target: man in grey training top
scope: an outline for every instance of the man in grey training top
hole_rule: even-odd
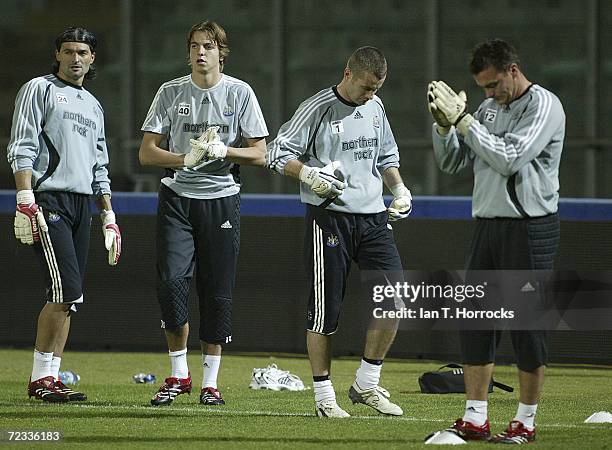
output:
[[[399,172],[399,152],[381,100],[375,94],[382,86],[387,76],[387,62],[381,51],[373,47],[361,47],[350,56],[340,84],[323,90],[301,103],[291,120],[282,126],[277,137],[267,148],[266,165],[273,171],[299,179],[302,202],[307,205],[305,241],[305,256],[310,293],[307,315],[307,346],[312,369],[316,414],[322,417],[349,417],[348,413],[338,406],[330,378],[331,360],[331,335],[336,332],[351,261],[355,259],[361,270],[402,271],[402,265],[388,221],[406,218],[411,211],[411,194],[404,184]],[[397,323],[392,327],[368,330],[363,358],[355,380],[348,393],[353,403],[363,403],[384,414],[401,416],[403,412],[399,406],[389,401],[389,392],[378,386],[383,360],[395,336]],[[383,202],[383,181],[396,197],[387,211]]]
[[[218,389],[217,381],[223,345],[232,342],[232,295],[240,236],[240,194],[239,164],[263,165],[265,156],[265,137],[269,134],[255,94],[247,83],[223,73],[229,50],[226,33],[218,23],[207,21],[193,25],[187,36],[187,50],[191,74],[164,83],[157,92],[142,127],[144,134],[139,154],[141,164],[169,168],[160,185],[157,224],[157,294],[173,372],[150,401],[153,406],[168,405],[179,395],[191,391],[192,384],[187,362],[187,344],[189,329],[187,305],[190,282],[195,272],[200,306],[200,336],[203,372],[200,402],[207,405],[221,405],[225,403]]]
[[[121,251],[121,236],[111,204],[111,193],[107,167],[109,162],[104,129],[104,112],[96,98],[83,87],[83,80],[95,78],[95,53],[97,41],[92,33],[82,28],[69,28],[57,37],[55,57],[52,74],[32,79],[22,87],[17,96],[8,151],[8,159],[14,173],[17,195],[17,208],[15,220],[15,235],[22,243],[33,245],[45,272],[47,288],[46,303],[39,315],[32,373],[27,395],[49,402],[81,401],[86,399],[85,394],[68,389],[58,377],[62,357],[69,331],[72,313],[83,300],[82,286],[89,248],[91,215],[90,210],[90,195],[94,195],[100,211],[109,265],[117,264]]]
[[[457,94],[442,81],[431,82],[427,93],[429,108],[435,121],[432,134],[435,156],[441,170],[454,174],[471,165],[474,172],[472,212],[476,225],[467,266],[468,270],[551,270],[559,239],[558,198],[558,173],[565,131],[565,115],[560,101],[553,93],[529,81],[522,72],[516,49],[503,40],[493,39],[475,46],[470,67],[475,83],[484,90],[487,98],[482,102],[474,115],[467,113],[465,93]],[[467,398],[464,416],[456,421],[451,429],[465,439],[493,441],[514,444],[529,442],[535,439],[535,415],[544,379],[544,371],[548,358],[547,334],[543,331],[512,331],[511,336],[519,372],[520,400],[517,413],[505,431],[491,438],[487,410],[487,394],[494,367],[495,351],[500,331],[460,331],[460,338]]]

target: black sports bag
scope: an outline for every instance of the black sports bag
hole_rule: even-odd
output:
[[[449,393],[465,393],[465,386],[462,365],[451,363],[441,367],[436,371],[426,372],[420,376],[418,380],[420,387],[422,393],[442,394]],[[515,388],[496,381],[492,379],[489,385],[488,392],[493,392],[493,386],[508,392],[513,392]],[[441,371],[449,367],[451,370]]]

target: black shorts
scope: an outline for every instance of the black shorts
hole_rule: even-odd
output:
[[[560,236],[560,225],[558,215],[554,214],[543,217],[527,219],[477,219],[466,270],[552,270]],[[530,372],[548,363],[548,333],[544,331],[511,330],[511,337],[518,368],[524,371]],[[495,362],[495,351],[502,333],[496,329],[491,331],[460,331],[460,341],[463,360],[464,364],[479,365]]]
[[[159,200],[157,222],[157,250],[158,298],[161,308],[162,318],[167,328],[180,327],[189,321],[187,310],[189,285],[195,269],[200,313],[200,339],[205,342],[218,344],[231,342],[231,306],[240,236],[240,195],[236,195],[207,200],[182,197],[163,184],[159,191]]]
[[[310,291],[307,314],[307,330],[326,335],[333,334],[337,329],[339,315],[346,288],[346,284],[352,260],[356,261],[360,270],[402,271],[401,260],[394,239],[392,229],[388,222],[388,213],[384,211],[376,214],[352,214],[329,211],[323,208],[307,205],[305,236],[305,257],[308,283]]]
[[[41,207],[48,226],[48,238],[41,233],[41,242],[37,243],[34,247],[44,270],[46,283],[46,302],[51,303],[83,303],[82,289],[89,249],[91,216],[89,195],[63,192],[52,192],[44,191],[35,193],[36,203]]]

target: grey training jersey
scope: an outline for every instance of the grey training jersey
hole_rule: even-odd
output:
[[[34,191],[59,191],[99,195],[111,193],[107,169],[108,155],[104,130],[104,114],[101,106],[94,96],[85,89],[79,86],[68,84],[54,75],[35,78],[23,85],[16,98],[10,141],[8,148],[8,161],[14,173],[23,170],[32,170],[32,186]]]
[[[241,80],[222,74],[221,80],[214,86],[208,89],[198,88],[189,75],[164,83],[159,89],[151,105],[142,127],[142,131],[162,134],[166,138],[160,143],[161,147],[174,153],[182,154],[190,152],[189,140],[200,136],[209,126],[219,126],[219,135],[222,142],[231,147],[242,147],[242,138],[264,138],[269,134],[257,99],[251,87]],[[185,168],[177,169],[173,178],[166,177],[161,181],[181,196],[200,199],[218,198],[233,195],[241,191],[230,171],[234,164],[226,160],[216,160],[203,163],[191,169]]]
[[[297,158],[307,166],[322,167],[336,160],[342,163],[341,171],[348,185],[341,197],[346,205],[331,204],[328,209],[341,212],[369,214],[381,212],[385,207],[382,197],[383,189],[382,174],[388,167],[399,167],[399,157],[398,148],[386,116],[382,101],[376,96],[371,100],[360,106],[349,103],[342,99],[334,87],[321,91],[303,102],[298,108],[291,120],[282,126],[276,139],[267,145],[266,166],[283,175],[286,162]],[[307,185],[301,183],[301,199],[304,204],[320,205],[323,201]]]
[[[486,99],[480,106],[474,116],[476,120],[471,124],[467,137],[462,137],[455,130],[442,137],[433,125],[433,143],[436,158],[440,169],[451,174],[473,164],[474,182],[472,205],[472,216],[482,218],[502,217],[507,218],[538,217],[557,212],[559,182],[558,175],[565,131],[565,115],[561,102],[554,94],[538,85],[531,85],[523,95],[506,106],[497,104],[493,99]]]

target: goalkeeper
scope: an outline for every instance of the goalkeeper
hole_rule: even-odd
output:
[[[339,85],[323,90],[303,102],[290,121],[282,126],[276,139],[267,146],[266,164],[271,170],[301,180],[301,201],[307,205],[305,244],[307,275],[309,282],[309,301],[307,315],[307,345],[313,375],[316,413],[322,417],[346,417],[350,416],[338,405],[330,378],[331,360],[331,335],[336,332],[350,265],[354,259],[363,270],[401,271],[402,267],[389,222],[406,218],[411,210],[411,194],[404,184],[399,172],[399,153],[381,99],[375,95],[384,83],[387,72],[387,63],[381,51],[372,47],[361,47],[351,55]],[[401,415],[403,409],[388,400],[389,393],[379,386],[382,363],[388,349],[394,340],[397,322],[392,329],[368,331],[363,358],[355,380],[348,393],[353,403],[363,403],[384,414]],[[395,197],[387,210],[382,198],[384,182]]]
[[[225,403],[216,385],[223,345],[232,341],[232,296],[240,237],[240,181],[238,164],[264,165],[265,139],[268,133],[261,109],[252,88],[245,82],[223,73],[229,50],[227,37],[223,28],[215,22],[207,21],[193,25],[187,36],[187,52],[191,73],[163,84],[155,96],[142,127],[144,134],[139,154],[141,164],[168,168],[159,190],[157,233],[157,294],[172,370],[170,375],[151,400],[153,406],[170,405],[177,395],[191,392],[192,384],[186,356],[189,327],[187,304],[191,278],[195,273],[199,298],[200,318],[199,340],[201,345],[203,375],[199,401],[206,405],[221,405]]]
[[[81,401],[86,399],[85,394],[73,391],[65,386],[58,377],[65,344],[69,333],[72,312],[83,302],[82,286],[89,248],[91,215],[90,210],[90,196],[95,196],[97,205],[101,212],[102,229],[110,266],[117,264],[121,251],[121,236],[111,204],[111,192],[107,166],[109,161],[104,129],[104,113],[97,99],[83,87],[84,80],[95,78],[96,37],[84,28],[69,28],[57,37],[55,43],[56,55],[51,74],[32,79],[22,87],[17,96],[7,158],[13,169],[17,191],[17,208],[15,220],[15,235],[20,242],[33,246],[45,271],[46,291],[46,303],[39,315],[31,378],[27,395],[49,402]],[[30,280],[23,280],[23,289],[29,289]]]
[[[552,270],[559,239],[558,196],[559,183],[558,174],[565,131],[565,115],[559,99],[550,91],[529,81],[523,74],[516,50],[505,41],[495,39],[476,45],[469,68],[477,85],[484,90],[486,97],[473,115],[468,113],[465,94],[456,92],[442,81],[433,81],[428,87],[427,100],[434,121],[432,133],[435,157],[441,170],[452,174],[470,166],[474,173],[472,212],[476,224],[467,265],[467,270]],[[499,340],[499,331],[464,331],[459,334],[464,367],[467,401],[464,415],[451,428],[464,439],[485,440],[490,438],[487,399],[488,386],[493,372],[496,345]],[[535,416],[544,378],[544,372],[548,357],[548,343],[545,331],[512,331],[511,336],[519,374],[520,396],[517,413],[505,431],[493,437],[493,441],[513,444],[527,443],[535,439]]]

